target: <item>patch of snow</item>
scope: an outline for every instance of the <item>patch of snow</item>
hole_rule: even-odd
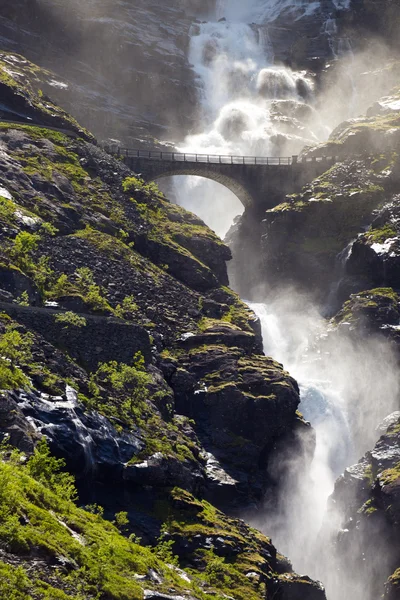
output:
[[[191,338],[195,336],[195,335],[196,334],[188,332],[190,333],[184,333],[180,338],[181,341],[186,341],[186,340]]]
[[[9,200],[13,200],[13,197],[11,193],[5,188],[1,186],[0,187],[0,196]]]
[[[392,245],[397,239],[398,238],[390,238],[385,241],[386,242],[380,243],[375,243],[371,245],[371,247],[374,251],[375,253],[379,255],[387,253],[390,249]]]
[[[23,214],[21,211],[17,210],[16,212],[15,210],[15,215],[20,222],[29,227],[32,227],[36,225],[40,222],[40,219],[31,217]]]
[[[53,79],[48,82],[52,87],[54,87],[60,89],[68,89],[68,84]]]

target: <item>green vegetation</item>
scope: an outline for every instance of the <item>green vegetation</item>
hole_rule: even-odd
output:
[[[198,251],[193,243],[193,239],[200,238],[219,247],[225,244],[200,220],[183,209],[165,200],[154,183],[147,183],[135,177],[131,177],[124,180],[122,186],[125,193],[130,195],[130,199],[144,223],[148,239],[162,246],[166,246],[182,256],[194,261],[193,267],[202,270],[210,268],[203,263],[197,255]],[[164,254],[166,262],[162,265],[164,269],[171,267],[168,254]]]
[[[134,193],[140,197],[143,196],[146,198],[152,198],[155,196],[163,197],[163,195],[160,191],[157,185],[153,182],[146,183],[143,179],[132,176],[124,180],[122,184],[122,188],[125,193]],[[147,205],[143,205],[143,210],[145,210]]]
[[[58,314],[54,317],[56,322],[64,324],[64,328],[68,328],[69,326],[76,327],[80,328],[86,326],[86,319],[71,311],[66,311],[68,312]]]
[[[139,408],[149,396],[148,387],[152,380],[151,376],[146,371],[143,355],[140,352],[135,355],[132,366],[114,361],[107,363],[100,364],[98,370],[91,377],[91,392],[96,400],[101,399],[101,387],[109,390],[114,396],[122,401],[120,408],[120,418],[124,415],[130,421],[136,409],[138,418],[140,414]]]
[[[171,492],[170,503],[160,503],[155,511],[160,517],[166,519],[161,531],[191,541],[197,536],[210,537],[211,541],[218,537],[224,538],[224,557],[219,556],[213,546],[208,550],[200,549],[187,556],[181,564],[199,586],[204,581],[212,588],[216,589],[217,593],[213,598],[221,600],[225,594],[238,600],[260,600],[265,597],[265,584],[259,581],[267,579],[266,572],[272,573],[261,555],[270,544],[270,540],[260,533],[248,527],[242,522],[228,517],[216,509],[206,501],[200,501],[184,490],[174,488]],[[244,574],[251,571],[257,574],[256,578],[249,578]],[[166,551],[173,555],[173,543]]]
[[[135,314],[138,310],[138,306],[135,302],[133,296],[126,296],[120,305],[119,303],[115,310],[115,315],[119,318],[125,319],[129,319],[133,318]]]
[[[367,319],[372,315],[376,322],[378,316],[377,312],[380,307],[386,307],[392,304],[393,310],[398,310],[400,300],[398,294],[391,288],[376,288],[374,289],[365,291],[350,296],[350,300],[346,301],[340,311],[333,319],[333,323],[337,325],[346,322],[355,322],[365,317]]]
[[[4,221],[7,223],[12,223],[15,219],[16,204],[11,200],[0,195],[0,220]]]
[[[390,469],[386,469],[380,476],[379,479],[382,486],[389,485],[400,481],[400,462],[398,462],[394,467]]]
[[[51,283],[54,278],[54,272],[50,269],[48,257],[44,256],[35,257],[41,237],[39,234],[32,234],[26,231],[22,231],[17,234],[9,251],[9,257],[18,268],[26,274],[31,276],[42,294],[45,295],[46,290],[50,287]]]
[[[79,295],[90,308],[94,311],[113,313],[113,310],[105,297],[105,290],[100,286],[96,284],[92,270],[87,267],[82,267],[77,269],[73,275],[73,280],[69,279],[66,274],[61,274],[57,280],[53,279],[54,283],[49,286],[46,296],[50,298],[56,299],[63,296]]]
[[[103,520],[101,516],[77,508],[71,500],[75,493],[72,477],[61,471],[62,463],[51,456],[45,443],[41,441],[33,456],[24,464],[18,452],[3,451],[0,463],[0,542],[3,552],[0,564],[0,598],[18,600],[82,600],[88,598],[106,598],[110,600],[142,600],[144,591],[134,576],[147,574],[153,568],[163,579],[164,583],[157,588],[172,589],[182,592],[190,586],[160,560],[155,553],[123,537],[115,526]],[[8,551],[16,557],[36,556],[41,556],[42,560],[32,564],[29,571],[6,563]],[[73,568],[67,570],[46,568],[42,557],[55,561],[60,557]],[[121,525],[122,514],[117,518]]]
[[[52,456],[46,441],[43,437],[38,443],[33,454],[29,459],[27,463],[27,472],[35,479],[50,489],[59,497],[66,500],[77,500],[77,493],[73,476],[63,471],[66,462],[62,459],[58,459]]]
[[[377,228],[373,228],[369,229],[365,235],[369,243],[384,243],[387,239],[392,238],[397,236],[397,232],[394,226],[390,223],[386,223],[384,226]]]
[[[29,380],[23,372],[20,367],[31,360],[31,353],[32,339],[30,334],[22,334],[13,327],[15,326],[11,324],[6,326],[4,333],[0,335],[0,390],[7,390],[24,388],[28,388],[30,384]]]

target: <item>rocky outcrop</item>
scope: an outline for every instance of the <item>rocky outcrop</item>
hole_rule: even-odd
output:
[[[336,542],[338,563],[344,577],[351,578],[351,571],[359,569],[362,577],[368,581],[371,597],[375,597],[383,593],[385,580],[385,598],[396,598],[398,591],[398,570],[400,559],[398,544],[400,520],[400,420],[397,414],[372,451],[367,453],[358,464],[346,470],[343,476],[337,480],[331,502],[332,515],[338,506],[346,516],[346,520]]]
[[[210,482],[209,497],[217,496],[222,504],[230,503],[235,492],[238,506],[242,506],[252,489],[252,501],[262,501],[263,491],[268,484],[268,463],[275,441],[293,429],[296,420],[295,413],[299,400],[297,383],[283,370],[282,366],[267,357],[250,355],[248,350],[243,351],[243,343],[237,337],[240,332],[230,326],[218,327],[214,324],[202,334],[196,344],[196,335],[184,340],[174,356],[165,359],[163,369],[174,392],[177,411],[195,420],[197,433],[206,452],[206,472]],[[230,337],[235,339],[231,346]],[[255,337],[246,333],[247,338]]]
[[[285,202],[266,212],[261,227],[261,260],[257,236],[247,233],[252,230],[251,216],[244,215],[228,236],[234,252],[234,260],[244,274],[238,288],[243,295],[251,282],[243,266],[248,261],[254,262],[256,273],[255,280],[262,278],[268,286],[294,285],[307,290],[320,301],[331,300],[332,285],[337,285],[338,278],[344,278],[339,289],[337,303],[341,304],[351,292],[378,286],[393,286],[396,278],[396,228],[397,192],[400,188],[398,158],[395,148],[399,131],[399,108],[397,91],[393,90],[390,99],[386,96],[369,110],[370,115],[344,123],[335,130],[327,143],[304,151],[303,158],[334,155],[341,158],[336,164],[303,188],[301,193],[288,196]],[[360,234],[369,227],[367,234]]]

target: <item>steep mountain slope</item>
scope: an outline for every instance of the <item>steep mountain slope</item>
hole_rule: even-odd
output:
[[[99,137],[120,137],[134,146],[144,140],[180,138],[194,122],[197,97],[194,76],[187,59],[192,10],[190,6],[177,0],[164,2],[137,0],[126,2],[111,2],[107,0],[92,2],[41,0],[17,0],[11,3],[2,1],[0,13],[0,49],[22,54],[31,60],[51,70],[56,74],[46,80],[43,89]],[[179,104],[181,111],[174,110]]]
[[[0,190],[0,345],[1,427],[3,439],[30,456],[36,446],[34,457],[28,461],[4,450],[2,471],[6,487],[2,488],[1,578],[26,598],[75,597],[78,579],[82,598],[204,598],[207,593],[216,598],[263,598],[274,594],[284,600],[298,597],[324,600],[321,585],[294,574],[287,560],[277,554],[269,540],[192,495],[229,507],[261,499],[267,487],[275,484],[268,472],[269,462],[283,440],[308,455],[314,443],[310,429],[296,413],[299,400],[297,384],[278,363],[262,355],[259,325],[254,315],[227,286],[226,262],[231,252],[197,217],[168,202],[153,185],[144,183],[118,161],[96,146],[92,137],[38,91],[32,83],[40,70],[19,58],[17,75],[3,56],[1,86],[3,107],[29,111],[30,120],[43,126],[1,123]],[[59,475],[44,445],[37,443],[44,433],[52,450],[76,476],[81,503],[102,504],[106,516],[114,519],[126,535],[133,533],[154,547],[163,564],[152,552],[124,539],[113,526],[73,506],[70,481]],[[169,563],[179,561],[189,574],[175,574]],[[308,441],[299,447],[294,434],[300,429]],[[50,121],[67,132],[45,128]]]

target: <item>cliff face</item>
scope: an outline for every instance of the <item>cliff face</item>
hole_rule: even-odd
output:
[[[103,0],[88,3],[41,0],[33,2],[20,1],[2,6],[0,13],[1,49],[19,53],[54,72],[53,77],[47,79],[42,88],[99,137],[121,138],[132,146],[143,140],[154,144],[153,138],[169,139],[178,138],[189,130],[194,121],[197,98],[194,76],[187,59],[190,26],[192,22],[191,9],[178,1],[163,3],[155,1],[111,2]]]
[[[400,582],[398,565],[400,561],[398,544],[400,520],[400,454],[399,450],[400,412],[389,416],[381,426],[382,435],[374,448],[363,457],[358,464],[349,467],[336,483],[331,502],[332,515],[338,506],[345,510],[347,519],[340,534],[335,542],[339,569],[343,578],[353,579],[355,569],[361,572],[362,576],[370,578],[375,586],[375,594],[382,594],[381,581],[387,579],[383,598],[392,600],[399,597]]]
[[[293,573],[290,564],[277,553],[270,540],[236,520],[228,518],[205,499],[232,511],[238,503],[258,502],[272,482],[268,469],[279,442],[295,443],[295,433],[300,430],[313,446],[310,429],[296,413],[299,400],[297,384],[279,364],[262,354],[259,325],[254,315],[227,286],[226,262],[231,251],[196,216],[168,202],[153,184],[145,184],[120,162],[96,147],[90,134],[36,90],[37,79],[48,75],[20,58],[13,73],[9,57],[3,56],[0,91],[6,107],[29,110],[31,119],[42,126],[1,123],[0,229],[0,384],[2,391],[0,425],[3,440],[12,446],[2,450],[1,541],[0,580],[11,587],[17,577],[21,598],[39,597],[43,590],[72,599],[74,582],[78,581],[82,598],[203,598],[206,593],[224,599],[227,593],[246,600],[277,594],[284,600],[296,597],[324,600],[321,585]],[[76,508],[73,481],[59,470],[63,463],[76,477],[81,505],[90,505],[86,511]],[[42,438],[45,434],[51,452],[65,463],[52,458]],[[115,526],[103,521],[98,504]],[[49,121],[62,130],[45,128]]]

